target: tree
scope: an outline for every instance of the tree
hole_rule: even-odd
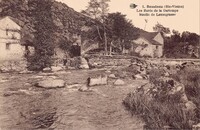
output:
[[[109,33],[108,37],[112,44],[115,44],[115,46],[119,46],[121,48],[125,47],[126,49],[130,48],[130,45],[131,41],[137,38],[137,34],[138,34],[137,30],[132,24],[130,20],[126,19],[126,15],[120,14],[122,13],[116,12],[118,13],[112,13],[108,14],[108,15],[105,22],[107,28],[107,32],[109,32]],[[112,46],[111,44],[110,46]]]
[[[176,30],[172,30],[173,35],[171,35],[172,41],[176,43],[179,43],[181,41],[181,37],[179,32]]]
[[[3,0],[1,1],[0,2],[0,14],[1,18],[3,16],[10,16],[21,17],[19,18],[23,17],[27,17],[25,15],[25,13],[28,9],[27,3],[26,0]]]
[[[30,13],[35,22],[34,25],[35,30],[37,30],[34,33],[34,45],[35,51],[34,56],[29,58],[30,65],[29,68],[35,70],[40,70],[46,67],[50,67],[52,63],[52,57],[54,54],[54,36],[55,26],[53,22],[51,11],[51,9],[53,2],[52,0],[30,0],[28,4],[28,5],[32,7],[30,9],[31,13]]]
[[[165,27],[159,23],[157,23],[153,28],[154,31],[159,32],[163,35],[165,36],[165,35],[170,33],[170,29],[167,27]]]
[[[108,52],[107,46],[108,46],[107,36],[105,24],[105,20],[109,10],[108,8],[109,8],[108,2],[110,2],[110,0],[90,0],[90,2],[89,2],[87,7],[86,10],[82,11],[82,13],[95,19],[102,23],[103,27],[103,37],[100,32],[99,26],[97,26],[98,34],[101,39],[102,40],[104,41],[105,53],[107,56]]]

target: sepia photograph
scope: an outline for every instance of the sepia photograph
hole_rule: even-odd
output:
[[[0,0],[0,130],[200,130],[200,0],[164,0]]]

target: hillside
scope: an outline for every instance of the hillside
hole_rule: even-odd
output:
[[[89,35],[84,35],[86,31],[90,34],[90,30],[91,28],[95,28],[96,23],[97,22],[92,19],[83,15],[83,14],[77,12],[73,9],[69,7],[65,4],[60,2],[54,1],[53,2],[51,10],[51,11],[53,22],[56,26],[55,33],[57,37],[57,41],[64,40],[70,40],[72,39],[68,37],[79,36],[86,37],[86,39],[95,39]],[[25,41],[28,40],[27,42],[32,42],[33,37],[34,27],[34,22],[36,22],[33,18],[30,9],[34,8],[34,4],[28,2],[32,1],[30,0],[2,0],[0,3],[0,17],[9,16],[15,18],[17,23],[22,27],[23,35],[25,39]]]

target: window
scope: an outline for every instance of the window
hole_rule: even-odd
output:
[[[11,38],[13,39],[17,39],[13,33]]]
[[[156,46],[156,49],[158,49],[158,46]]]
[[[10,46],[11,44],[10,43],[6,43],[6,50],[10,50]]]
[[[6,29],[6,36],[8,36],[8,29]]]

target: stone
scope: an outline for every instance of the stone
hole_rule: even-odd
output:
[[[25,71],[20,71],[19,74],[30,74],[34,72],[25,70],[23,70]]]
[[[0,83],[8,82],[10,80],[0,79]]]
[[[189,101],[185,103],[186,109],[188,111],[193,111],[198,107],[191,101]]]
[[[60,88],[65,87],[65,81],[60,79],[54,79],[51,78],[47,79],[40,81],[34,85],[37,87],[48,88],[46,89],[50,88],[48,89],[55,88]]]
[[[117,79],[114,83],[114,85],[124,85],[125,83],[123,80],[119,79]]]
[[[184,91],[181,96],[181,97],[180,101],[184,103],[188,102],[188,99],[186,94],[185,93]]]
[[[100,76],[93,77],[89,77],[88,80],[88,85],[90,86],[101,85],[105,85],[109,82],[106,80],[108,80],[107,76],[100,75]]]
[[[115,74],[111,74],[107,77],[112,78],[116,78]]]
[[[63,69],[62,67],[58,66],[52,66],[51,69],[51,71],[55,72],[60,71],[64,70]]]
[[[35,77],[35,75],[30,78],[32,79],[41,79],[45,77],[43,76],[36,75]]]
[[[133,76],[134,79],[139,80],[143,79],[143,76],[139,75],[141,74],[137,74]]]
[[[50,67],[47,67],[43,69],[43,72],[51,72],[52,71]]]
[[[63,74],[70,74],[72,72],[67,71],[69,72],[65,71],[56,71],[58,72],[53,73],[58,75]]]
[[[165,77],[169,77],[170,75],[170,73],[169,72],[165,72],[164,75]]]
[[[74,84],[70,85],[67,85],[67,88],[70,89],[76,89],[81,87],[83,85],[79,84]]]
[[[59,77],[55,76],[48,76],[48,78],[57,79]]]
[[[105,73],[111,73],[111,71],[110,70],[106,70]]]
[[[33,84],[27,83],[25,83],[24,86],[29,87]]]
[[[197,124],[192,126],[192,130],[200,130],[200,123]]]
[[[87,92],[91,91],[87,85],[85,85],[81,86],[78,90],[78,91],[83,92]]]
[[[85,58],[81,58],[81,63],[79,67],[81,69],[89,69],[89,66],[87,60]]]

